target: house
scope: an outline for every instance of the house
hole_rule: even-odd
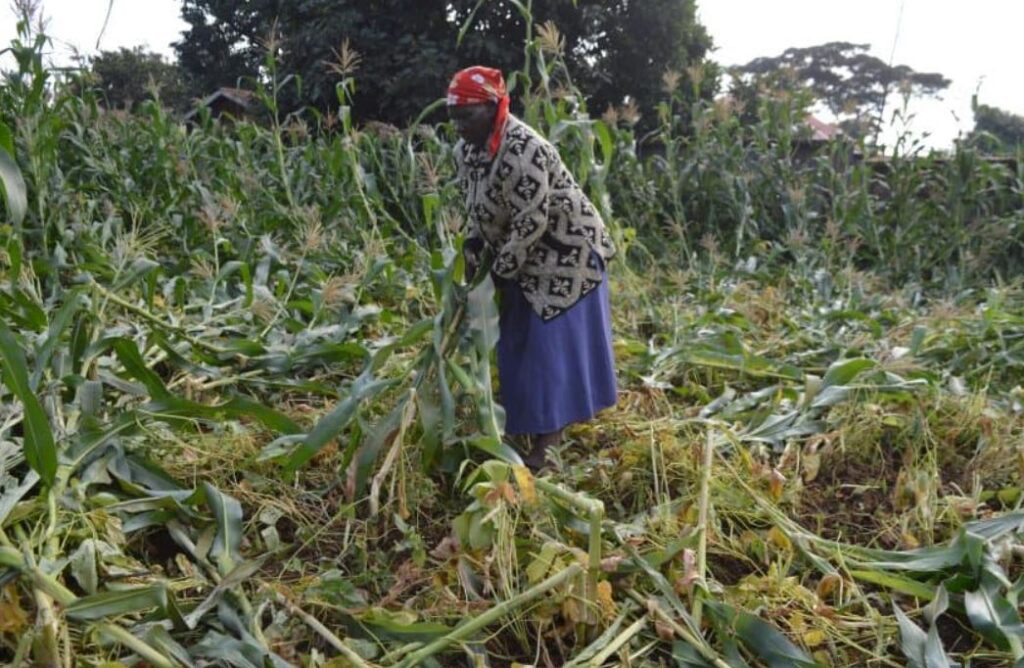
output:
[[[188,113],[184,118],[185,122],[191,124],[196,121],[200,108],[208,108],[213,118],[227,117],[242,120],[252,120],[256,114],[258,107],[258,102],[254,92],[240,88],[222,87],[202,100],[197,107]]]
[[[793,157],[796,162],[805,162],[823,154],[823,151],[836,141],[842,141],[846,136],[838,125],[826,122],[811,114],[806,114],[802,124],[797,127],[792,143],[793,149]],[[854,147],[854,155],[859,153]]]
[[[822,143],[834,140],[843,133],[838,125],[827,123],[819,119],[811,114],[807,114],[804,120],[805,124],[810,131],[810,135],[807,141]]]

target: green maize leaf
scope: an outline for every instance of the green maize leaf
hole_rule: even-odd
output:
[[[410,392],[396,403],[388,415],[372,429],[354,455],[355,477],[355,495],[360,498],[364,493],[375,463],[384,450],[391,447],[395,439],[400,432],[408,428],[410,423],[415,416],[415,402],[412,402],[413,396]]]
[[[952,661],[946,652],[939,637],[937,627],[933,626],[929,628],[926,640],[925,651],[925,665],[929,668],[959,668],[960,664]]]
[[[245,397],[235,396],[222,404],[211,406],[171,396],[167,396],[145,404],[140,410],[149,413],[158,418],[189,421],[199,419],[217,422],[227,419],[253,418],[272,430],[283,434],[295,434],[301,432],[301,428],[289,418],[281,413]]]
[[[607,168],[611,165],[615,149],[614,140],[606,123],[599,120],[593,122],[592,126],[595,134],[599,141],[601,147],[603,159],[603,167]]]
[[[258,572],[266,558],[265,556],[255,560],[242,562],[226,575],[201,603],[184,616],[184,621],[189,630],[194,630],[202,618],[219,603],[225,593],[247,581]]]
[[[394,612],[381,608],[372,608],[358,617],[359,621],[382,634],[407,641],[419,641],[426,642],[446,635],[453,630],[444,624],[429,622],[417,622],[414,614],[410,612]]]
[[[131,376],[143,384],[154,399],[163,399],[170,396],[161,378],[147,366],[134,342],[124,338],[119,338],[112,341],[111,345],[119,360]]]
[[[936,630],[934,626],[926,633],[909,619],[899,607],[894,605],[893,610],[899,624],[901,643],[901,649],[908,662],[908,668],[949,668],[960,665],[952,662],[943,649]]]
[[[835,311],[830,313],[826,316],[829,321],[838,322],[842,322],[850,320],[862,322],[870,329],[875,338],[882,338],[884,334],[884,330],[877,320],[864,312],[855,310],[843,310],[841,311]]]
[[[211,555],[218,563],[223,571],[227,572],[232,570],[235,564],[241,561],[240,550],[242,535],[242,509],[240,503],[235,499],[221,492],[209,483],[204,481],[201,487],[205,496],[206,502],[213,513],[217,529],[211,551]]]
[[[430,470],[436,461],[441,447],[441,413],[433,386],[421,388],[416,395],[418,420],[421,430],[421,438],[423,446],[423,463],[426,470]]]
[[[15,150],[14,135],[7,124],[0,121],[0,148],[6,151],[11,156],[15,155]]]
[[[112,287],[116,290],[121,291],[130,286],[139,285],[144,281],[154,277],[155,273],[160,271],[161,265],[153,260],[146,258],[138,258],[132,263],[127,272],[120,276]]]
[[[30,467],[37,473],[47,486],[52,485],[56,476],[58,461],[57,449],[50,426],[48,418],[35,394],[31,391],[24,351],[5,324],[0,323],[0,355],[4,364],[3,373],[4,383],[23,404],[25,417],[24,421],[25,427],[24,443],[25,457]]]
[[[71,335],[71,340],[69,353],[72,373],[79,374],[82,369],[83,358],[88,347],[90,341],[92,330],[92,323],[90,319],[82,314],[79,314],[74,323]]]
[[[501,441],[489,435],[479,435],[468,439],[467,442],[473,447],[486,453],[492,457],[496,458],[508,463],[522,465],[522,459],[515,449]]]
[[[499,313],[495,298],[496,291],[493,281],[489,274],[468,293],[466,301],[469,321],[469,328],[472,333],[478,349],[486,355],[496,346],[500,334],[499,325]]]
[[[677,641],[673,644],[672,653],[673,658],[676,662],[677,668],[713,668],[713,666],[690,645],[681,641]]]
[[[1005,650],[1009,648],[1009,637],[1024,638],[1024,629],[1019,612],[1001,592],[1002,587],[996,579],[987,574],[982,579],[981,588],[964,594],[964,608],[973,628],[998,647]]]
[[[456,45],[460,46],[473,25],[474,20],[477,13],[485,3],[488,0],[478,0],[476,4],[467,19],[461,27],[458,34]]]
[[[284,469],[289,476],[311,459],[332,440],[338,437],[348,426],[357,413],[358,409],[362,402],[373,397],[394,384],[395,380],[376,380],[366,371],[354,381],[347,396],[329,413],[318,422],[302,444],[294,451]]]
[[[166,615],[169,603],[168,589],[164,583],[150,586],[118,591],[108,591],[77,599],[66,607],[67,618],[77,621],[93,621],[106,618],[122,616],[142,612],[156,608]]]
[[[242,640],[211,630],[200,642],[191,647],[191,654],[197,658],[207,659],[219,662],[215,665],[223,665],[235,668],[261,668],[282,666],[286,667],[290,664],[281,661],[279,657],[272,656],[268,650],[262,647],[251,638]]]
[[[876,367],[877,363],[872,360],[864,359],[850,359],[837,361],[831,365],[822,380],[822,389],[837,386],[847,385],[860,374],[869,369]]]
[[[90,538],[81,543],[78,549],[70,558],[69,565],[72,575],[84,591],[89,594],[96,594],[98,589],[97,559],[95,541]]]
[[[41,332],[48,326],[48,320],[46,313],[34,297],[27,294],[22,290],[16,289],[8,293],[0,291],[0,312],[11,325],[17,325],[19,329],[25,329],[35,332]]]
[[[216,279],[218,283],[229,277],[236,272],[240,274],[245,288],[245,299],[242,305],[247,308],[252,305],[254,295],[252,274],[249,264],[241,261],[230,261],[223,265]]]
[[[196,665],[187,650],[171,636],[169,632],[162,626],[155,624],[148,629],[145,638],[146,643],[153,647],[166,657],[170,658],[177,663],[186,668],[195,668]]]
[[[27,195],[27,187],[20,169],[14,159],[13,154],[4,147],[0,147],[0,192],[4,194],[8,216],[16,226],[20,226],[26,216],[28,208]]]
[[[176,517],[177,513],[172,510],[152,510],[135,513],[122,522],[122,531],[127,535],[143,529],[155,526],[163,526],[169,521]],[[120,506],[115,507],[119,510],[126,510]]]
[[[1015,511],[993,518],[969,522],[964,526],[964,530],[987,541],[995,540],[1009,533],[1024,533],[1024,511]]]
[[[937,619],[947,611],[949,607],[949,596],[945,584],[940,584],[937,588],[933,598],[922,610],[925,619],[931,625],[935,625]]]
[[[796,667],[817,668],[819,664],[792,643],[772,625],[749,613],[742,612],[736,617],[735,628],[737,637],[755,654],[771,668],[789,668]]]
[[[4,492],[0,496],[0,527],[3,527],[6,520],[15,507],[34,486],[38,483],[40,476],[34,470],[30,470],[26,474],[20,485],[6,485],[2,488]],[[0,482],[4,477],[0,475]]]
[[[664,575],[650,564],[639,552],[636,548],[628,543],[622,543],[630,555],[630,562],[647,576],[654,584],[660,592],[663,600],[668,602],[676,617],[682,620],[687,629],[696,637],[702,636],[687,607],[685,606],[672,585]]]
[[[707,601],[706,605],[720,623],[732,629],[737,639],[769,668],[821,668],[819,664],[789,640],[776,628],[753,614],[736,610],[730,606],[712,601]]]
[[[935,587],[900,575],[878,570],[855,570],[849,572],[856,579],[874,584],[904,594],[916,597],[923,600],[932,600],[935,594]]]
[[[81,293],[73,290],[68,296],[65,302],[50,321],[45,340],[37,351],[35,366],[31,380],[31,385],[33,389],[37,388],[44,372],[60,342],[62,334],[71,324],[78,311],[82,307],[84,299]]]

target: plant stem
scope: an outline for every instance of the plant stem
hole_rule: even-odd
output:
[[[697,565],[698,581],[702,583],[706,582],[708,518],[710,510],[710,483],[713,461],[714,445],[711,432],[709,429],[706,433],[706,441],[703,451],[699,505],[698,524],[697,529],[699,538],[697,556]],[[695,587],[692,614],[695,624],[699,629],[702,619],[702,590]]]
[[[567,582],[581,573],[582,567],[578,564],[572,564],[563,570],[524,592],[495,606],[486,612],[461,625],[450,633],[432,642],[408,656],[398,665],[404,668],[419,666],[428,658],[443,651],[452,644],[466,639],[478,631],[508,614],[525,606],[549,591]]]
[[[175,664],[166,658],[158,651],[120,626],[110,623],[100,625],[101,631],[129,649],[153,667],[158,668],[176,668]]]
[[[294,615],[299,618],[328,642],[333,647],[350,663],[360,668],[374,668],[375,665],[364,660],[328,629],[317,619],[297,606],[280,593],[274,590],[265,583],[261,583],[261,587],[272,595],[277,603],[285,607]]]
[[[602,541],[602,524],[605,513],[604,504],[599,500],[591,498],[579,493],[574,493],[544,479],[537,479],[535,483],[538,489],[559,499],[583,512],[589,522],[588,551],[588,563],[585,594],[584,598],[587,604],[587,620],[596,625],[597,619],[597,587],[601,569]]]
[[[628,627],[613,640],[587,664],[591,668],[600,668],[608,658],[617,652],[620,648],[641,631],[647,625],[648,621],[647,617],[642,617]]]
[[[131,303],[107,289],[98,283],[94,281],[90,285],[105,298],[126,310],[164,329],[172,332],[195,347],[203,349],[215,354],[222,355],[232,354],[232,351],[207,343],[186,333],[182,328],[167,323],[162,319],[146,310]]]
[[[690,645],[717,668],[731,668],[727,663],[717,656],[714,650],[710,648],[704,640],[695,636],[664,611],[657,607],[651,607],[652,612],[664,623],[671,628],[674,633]],[[630,589],[626,593],[640,604],[646,606],[647,600],[635,590]]]

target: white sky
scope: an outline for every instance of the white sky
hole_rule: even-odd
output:
[[[931,132],[930,145],[948,146],[958,131],[967,132],[974,126],[969,102],[980,82],[980,101],[1024,116],[1024,78],[1021,74],[1022,57],[1019,34],[1024,24],[1024,0],[698,0],[700,16],[718,47],[713,58],[725,65],[742,64],[757,57],[778,55],[790,46],[810,46],[836,40],[870,44],[873,55],[926,72],[939,72],[954,82],[939,102],[914,101],[911,106],[913,132]],[[113,12],[99,48],[106,49],[143,44],[152,50],[171,55],[170,43],[178,39],[184,25],[179,17],[179,0],[114,0]],[[56,38],[54,58],[63,62],[73,45],[86,54],[93,51],[104,21],[109,0],[44,0],[44,9],[50,20],[50,34]],[[0,0],[0,50],[14,37],[15,18],[9,8],[10,0]]]

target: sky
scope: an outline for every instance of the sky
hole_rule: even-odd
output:
[[[831,41],[871,44],[870,53],[895,64],[905,64],[920,72],[939,72],[954,82],[937,101],[912,100],[909,130],[933,147],[948,147],[957,134],[969,132],[973,125],[971,97],[977,90],[981,102],[1024,116],[1024,80],[1018,68],[1023,61],[1018,39],[1024,20],[1024,0],[698,0],[700,18],[717,44],[712,58],[723,65],[743,64],[757,57],[778,55],[791,46],[810,46]],[[114,0],[110,19],[99,45],[101,49],[140,45],[171,56],[171,46],[185,26],[179,16],[180,0]],[[55,38],[54,61],[66,62],[73,47],[84,53],[94,53],[110,0],[42,0],[51,35]],[[0,50],[14,37],[15,19],[7,0],[0,10]],[[890,138],[902,129],[897,126],[885,134]]]

